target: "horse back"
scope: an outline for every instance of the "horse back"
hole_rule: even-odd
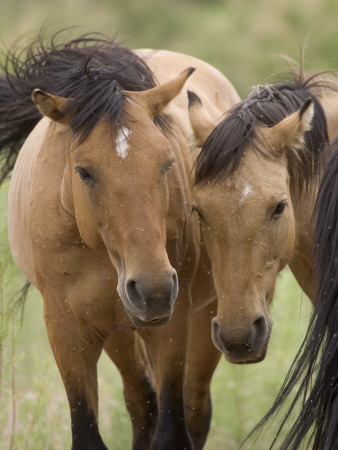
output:
[[[173,100],[169,106],[171,108],[175,108],[175,114],[179,116],[179,123],[183,124],[188,138],[191,136],[192,132],[188,115],[188,107],[187,90],[195,91],[202,101],[205,108],[213,120],[219,119],[222,114],[236,103],[240,101],[240,97],[231,83],[223,74],[214,67],[207,63],[192,56],[165,50],[140,49],[135,51],[149,66],[153,72],[159,83],[168,81],[187,68],[192,67],[196,69],[193,75],[191,76],[179,95]]]

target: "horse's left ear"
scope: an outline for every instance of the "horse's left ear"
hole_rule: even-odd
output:
[[[162,111],[162,109],[180,93],[186,81],[189,77],[195,70],[195,68],[189,68],[184,71],[176,78],[153,88],[145,91],[123,91],[127,95],[143,105],[148,111],[151,118]]]
[[[308,98],[300,109],[284,119],[279,123],[270,129],[270,138],[274,147],[283,150],[290,148],[295,149],[302,148],[304,144],[304,138],[305,132],[311,130],[311,125],[314,114],[314,105],[312,99]]]
[[[32,94],[32,99],[42,114],[57,122],[63,122],[61,123],[67,122],[66,117],[63,111],[68,99],[61,97],[55,96],[51,94],[45,92],[39,89],[35,89]]]

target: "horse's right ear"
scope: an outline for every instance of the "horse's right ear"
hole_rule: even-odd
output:
[[[55,96],[45,92],[39,89],[35,89],[32,94],[32,99],[42,114],[57,122],[61,122],[63,123],[67,122],[66,117],[63,111],[68,99],[61,97]]]
[[[175,78],[171,80],[147,90],[143,91],[123,91],[124,93],[144,106],[152,120],[156,114],[163,112],[163,110],[181,91],[184,85],[187,80],[196,69],[191,67],[184,71]]]
[[[208,113],[204,108],[200,99],[194,92],[188,90],[188,107],[190,123],[194,133],[195,141],[196,146],[202,147],[205,141],[209,135],[213,130],[215,126]]]
[[[282,152],[287,149],[300,150],[304,148],[305,133],[311,129],[314,112],[314,104],[311,98],[308,98],[300,109],[285,118],[275,126],[267,129],[270,136],[271,145],[280,152]]]

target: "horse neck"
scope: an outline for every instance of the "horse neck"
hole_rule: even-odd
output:
[[[313,241],[314,239],[314,225],[312,217],[319,184],[319,177],[310,182],[308,187],[301,191],[296,179],[291,182],[290,191],[294,211],[296,231],[296,240],[294,254],[290,266],[299,283],[310,298],[314,298],[314,291],[311,279],[313,278],[312,267]],[[338,133],[337,121],[338,115],[338,93],[331,91],[318,95],[318,99],[322,105],[327,119],[328,131],[330,142]],[[326,158],[326,149],[324,149],[322,155],[324,162]]]
[[[172,136],[169,137],[175,157],[175,162],[169,173],[168,177],[170,197],[173,201],[169,204],[169,216],[176,217],[186,217],[187,220],[190,215],[190,208],[192,195],[191,182],[191,173],[194,161],[194,158],[188,146],[185,138],[179,133],[174,132]],[[183,210],[179,212],[180,208]]]
[[[318,181],[314,180],[308,187],[301,189],[298,183],[293,181],[290,186],[290,193],[292,202],[295,224],[296,237],[293,255],[289,263],[289,266],[300,286],[308,297],[312,300],[314,297],[313,268],[312,258],[313,250],[314,230],[312,217],[314,208],[316,195],[318,190]]]

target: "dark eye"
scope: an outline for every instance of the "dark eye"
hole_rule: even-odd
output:
[[[166,174],[170,169],[174,161],[173,159],[172,162],[171,160],[167,166],[166,166],[165,170]]]
[[[87,181],[92,180],[92,177],[89,172],[85,169],[81,167],[77,167],[79,168],[76,168],[76,171],[79,175],[82,180]]]
[[[204,219],[203,215],[201,213],[197,208],[195,204],[192,204],[191,211],[191,213],[196,212],[198,215],[199,219]]]
[[[287,201],[286,203],[285,201],[283,202],[278,203],[272,215],[273,218],[277,218],[281,216],[281,215],[284,211],[287,205]]]

